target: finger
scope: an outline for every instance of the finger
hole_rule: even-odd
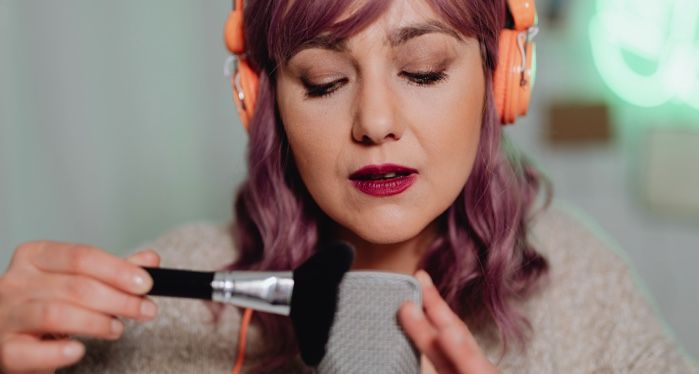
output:
[[[456,368],[458,373],[498,373],[497,369],[489,362],[487,358],[477,346],[475,350],[472,338],[465,329],[458,329],[442,331],[439,335],[437,340],[440,348],[447,358]]]
[[[121,291],[92,278],[83,276],[52,274],[50,282],[56,286],[39,292],[37,297],[46,300],[53,300],[57,298],[100,313],[140,320],[149,320],[155,317],[157,313],[157,306],[152,300]]]
[[[160,263],[160,256],[154,251],[149,249],[149,250],[140,251],[130,255],[125,259],[128,261],[139,266],[144,267],[159,267]]]
[[[420,362],[420,373],[423,374],[438,374],[436,369],[432,363],[427,357],[426,355],[422,354],[421,353]]]
[[[38,245],[31,258],[32,263],[38,268],[44,271],[84,275],[89,276],[122,290],[138,294],[145,294],[152,286],[152,280],[146,271],[138,266],[98,248],[85,245],[60,243],[56,242],[42,242],[42,245]]]
[[[474,361],[473,357],[478,357],[482,356],[482,352],[475,339],[465,323],[453,312],[444,299],[440,296],[429,275],[424,270],[420,270],[416,273],[416,277],[422,285],[423,293],[424,309],[429,320],[437,330],[437,340],[444,353],[449,359],[453,363],[458,366]]]
[[[52,370],[74,364],[80,360],[84,354],[85,350],[84,346],[79,342],[70,340],[52,341],[43,341],[26,335],[11,337],[3,341],[0,350],[0,362],[2,362],[4,371],[11,372],[17,371],[21,372],[25,371]]]
[[[465,326],[461,319],[453,312],[449,306],[439,294],[430,277],[424,270],[419,270],[415,275],[422,287],[423,299],[423,306],[429,319],[438,330],[444,330]]]
[[[398,314],[399,321],[407,335],[413,342],[420,352],[426,355],[433,364],[439,373],[446,373],[453,372],[453,367],[442,352],[441,352],[436,340],[437,335],[437,331],[427,319],[420,308],[413,301],[407,301],[400,308]]]
[[[15,309],[11,317],[13,326],[17,332],[38,334],[53,333],[94,337],[112,340],[116,339],[123,333],[124,327],[123,323],[116,318],[77,306],[69,302],[57,301],[33,301]]]

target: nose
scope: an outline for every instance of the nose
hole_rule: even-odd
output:
[[[396,96],[392,91],[389,82],[375,75],[374,77],[366,77],[362,83],[357,95],[355,116],[352,128],[352,136],[354,140],[362,144],[381,144],[390,141],[395,141],[400,139],[404,130],[397,111],[399,106],[397,102]]]

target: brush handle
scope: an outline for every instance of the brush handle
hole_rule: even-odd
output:
[[[173,269],[143,267],[149,273],[153,280],[153,286],[147,295],[158,296],[164,296],[212,300],[212,282],[214,278],[214,272],[203,272]]]
[[[153,277],[153,286],[147,295],[209,300],[281,315],[289,315],[291,295],[294,283],[291,272],[268,272],[246,271],[216,272],[206,272],[161,268],[143,268]]]

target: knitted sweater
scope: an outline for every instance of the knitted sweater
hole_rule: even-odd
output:
[[[503,357],[493,333],[474,331],[475,338],[490,360],[504,373],[699,373],[699,367],[682,354],[650,304],[647,297],[635,283],[635,278],[627,263],[587,226],[561,210],[550,209],[537,217],[531,229],[532,239],[536,249],[549,261],[551,271],[546,284],[517,306],[533,326],[525,351],[509,349]],[[237,308],[226,306],[218,325],[213,325],[210,311],[202,301],[166,298],[154,298],[159,307],[159,315],[154,321],[143,323],[126,321],[126,332],[118,341],[87,340],[87,355],[76,365],[63,371],[72,373],[229,373],[234,365],[241,312]],[[229,233],[225,227],[201,223],[182,227],[141,248],[155,248],[162,257],[161,266],[201,270],[217,270],[235,258],[235,250]],[[257,328],[253,324],[248,331],[248,346],[245,366],[263,357],[264,344]],[[298,360],[292,362],[283,372],[308,372]]]

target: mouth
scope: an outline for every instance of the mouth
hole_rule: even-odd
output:
[[[352,173],[349,178],[352,180],[385,180],[408,176],[417,173],[417,170],[399,165],[387,164],[382,165],[372,165],[366,166]]]
[[[373,196],[386,196],[398,194],[406,190],[414,183],[418,173],[416,169],[394,164],[385,164],[381,165],[368,165],[352,173],[349,178],[357,189],[366,194]]]

